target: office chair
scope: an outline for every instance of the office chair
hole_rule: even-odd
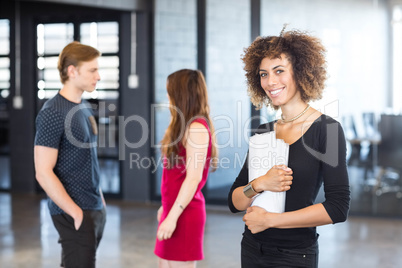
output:
[[[364,112],[366,113],[344,116],[343,120],[344,129],[348,148],[347,160],[348,166],[355,166],[364,170],[363,181],[365,191],[371,191],[371,186],[376,185],[377,181],[375,174],[375,169],[377,165],[377,147],[380,140],[380,135],[378,131],[378,125],[377,127],[378,120],[374,112]]]
[[[347,141],[347,164],[350,165],[357,165],[359,161],[360,157],[360,142],[358,142],[358,136],[353,116],[351,115],[345,115],[347,116],[343,116],[342,120],[343,130],[344,128],[345,137]]]
[[[377,177],[377,183],[373,190],[377,196],[379,196],[385,193],[394,192],[397,198],[402,198],[402,192],[400,175],[402,171],[402,115],[396,115],[382,114],[379,124],[379,129],[381,136],[381,141],[378,145],[378,166],[380,167],[380,171]]]

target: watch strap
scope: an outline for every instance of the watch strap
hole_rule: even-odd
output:
[[[252,198],[258,194],[253,188],[251,182],[250,183],[246,185],[243,189],[243,193],[247,196],[245,197]]]

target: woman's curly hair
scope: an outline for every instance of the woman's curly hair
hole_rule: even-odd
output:
[[[293,69],[294,77],[297,88],[300,91],[302,100],[307,103],[311,100],[317,100],[321,98],[327,76],[325,54],[326,50],[319,39],[301,31],[295,30],[284,32],[282,31],[280,36],[275,36],[257,37],[249,47],[244,49],[245,54],[241,58],[244,63],[248,88],[248,93],[251,98],[251,102],[256,106],[257,110],[262,108],[263,105],[269,106],[270,105],[276,109],[280,108],[272,105],[272,102],[262,88],[260,82],[259,71],[260,65],[262,60],[267,57],[271,59],[280,58],[283,53],[292,65]]]

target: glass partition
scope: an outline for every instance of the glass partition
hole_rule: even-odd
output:
[[[388,186],[400,185],[399,174],[402,170],[383,169],[379,156],[379,151],[388,140],[381,140],[381,125],[384,117],[379,115],[388,111],[392,104],[390,93],[394,92],[394,110],[400,112],[400,96],[402,81],[399,74],[401,70],[401,11],[400,7],[395,7],[393,16],[386,1],[354,1],[344,0],[334,1],[330,0],[312,1],[305,0],[293,1],[292,8],[285,1],[275,0],[262,0],[261,15],[261,29],[262,35],[279,35],[284,24],[288,23],[287,30],[296,29],[307,32],[321,39],[327,50],[326,54],[328,78],[322,100],[311,103],[313,107],[330,116],[341,123],[344,130],[347,142],[347,159],[352,197],[350,212],[360,214],[381,214],[391,216],[394,209],[394,215],[399,215],[402,193],[397,186],[390,191]],[[400,146],[400,142],[396,138],[394,146]],[[392,91],[392,72],[394,76],[394,88]],[[328,16],[342,19],[338,20],[328,19]],[[390,51],[392,46],[391,39],[394,43],[394,51]],[[389,58],[392,53],[394,58]]]

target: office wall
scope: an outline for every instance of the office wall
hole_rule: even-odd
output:
[[[205,73],[209,94],[211,114],[217,133],[217,141],[220,147],[219,157],[225,161],[219,168],[217,172],[210,174],[205,192],[207,199],[219,199],[225,202],[229,188],[242,165],[247,148],[248,133],[243,134],[250,115],[250,103],[247,93],[241,59],[242,49],[250,44],[251,27],[250,18],[250,0],[233,1],[229,0],[221,1],[206,0],[206,14],[197,11],[197,0],[156,0],[155,5],[155,104],[164,104],[168,103],[166,91],[166,78],[170,73],[182,68],[198,68],[197,53],[198,42],[204,42],[204,40],[197,40],[197,15],[205,16],[206,26],[205,38],[206,42],[206,69]],[[155,145],[160,141],[170,120],[170,113],[167,107],[153,109],[155,113]],[[159,166],[155,174],[156,187],[155,191],[158,196],[160,187],[161,167]],[[157,161],[160,157],[158,147],[154,146],[155,157]]]
[[[250,134],[250,118],[251,104],[247,92],[247,87],[241,57],[244,48],[250,45],[251,39],[251,31],[250,0],[226,0],[218,1],[208,0],[207,5],[206,28],[207,52],[206,77],[210,95],[211,115],[215,125],[220,160],[217,171],[210,174],[207,185],[209,198],[218,199],[224,197],[226,202],[227,193],[243,164],[248,146],[248,138]]]
[[[161,140],[170,120],[170,112],[167,104],[169,103],[166,90],[166,80],[168,75],[173,72],[184,68],[197,69],[197,33],[196,0],[155,0],[154,33],[155,52],[154,63],[155,74],[154,81],[155,85],[154,94],[154,105],[152,108],[154,123],[151,123],[152,147],[154,154],[155,163],[160,163],[160,150],[158,145]],[[150,171],[155,179],[155,194],[160,195],[161,164],[151,166]]]

